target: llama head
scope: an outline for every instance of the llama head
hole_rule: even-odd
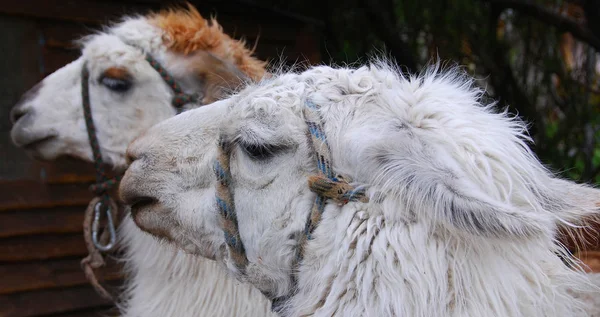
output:
[[[13,142],[37,158],[51,160],[64,155],[91,161],[92,155],[87,134],[82,106],[82,68],[86,63],[89,73],[89,91],[92,114],[104,160],[117,168],[124,168],[126,146],[143,131],[154,124],[175,115],[177,110],[171,105],[175,93],[145,58],[147,53],[165,68],[186,93],[195,93],[199,96],[197,104],[187,104],[188,108],[210,103],[223,97],[247,79],[257,80],[264,75],[264,63],[253,58],[242,42],[231,39],[214,20],[208,22],[191,6],[188,10],[172,10],[146,16],[128,17],[101,32],[86,37],[81,41],[82,53],[78,59],[54,72],[25,94],[11,112],[11,119],[14,125],[11,132]]]
[[[133,218],[142,229],[209,257],[223,258],[233,272],[238,272],[224,251],[224,238],[219,226],[215,197],[215,177],[212,169],[221,141],[229,145],[231,184],[241,239],[244,245],[249,264],[243,277],[264,292],[277,296],[287,293],[299,238],[303,232],[315,195],[308,189],[307,178],[317,173],[316,161],[303,112],[308,103],[316,104],[330,149],[333,170],[358,186],[364,187],[371,199],[369,203],[352,202],[342,207],[330,202],[325,209],[323,223],[344,213],[359,210],[383,215],[387,223],[420,221],[438,231],[475,243],[479,239],[500,239],[517,243],[529,239],[553,240],[557,220],[572,220],[582,215],[596,213],[597,190],[554,178],[538,161],[528,148],[524,125],[516,119],[495,111],[493,105],[483,105],[480,100],[481,92],[457,71],[439,72],[435,67],[420,76],[404,77],[389,66],[377,64],[357,69],[316,67],[300,74],[285,74],[244,89],[236,95],[207,107],[197,109],[158,124],[131,144],[128,150],[132,162],[121,184],[121,197],[132,206]],[[308,245],[318,243],[320,235],[345,235],[345,228],[330,226],[328,230],[317,231]]]

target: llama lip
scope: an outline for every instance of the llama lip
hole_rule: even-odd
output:
[[[57,134],[52,132],[48,133],[42,133],[34,132],[27,128],[28,127],[23,128],[20,120],[11,130],[11,135],[14,144],[28,151],[34,150],[43,144],[57,137]]]
[[[30,142],[22,145],[23,148],[28,151],[35,150],[35,148],[42,144],[55,138],[57,137],[54,135],[50,135],[45,137],[44,137]]]
[[[131,209],[131,213],[135,216],[140,210],[150,206],[153,205],[158,202],[155,198],[150,197],[146,196],[139,196],[141,197],[136,197],[130,198],[125,201],[126,204],[130,205]]]

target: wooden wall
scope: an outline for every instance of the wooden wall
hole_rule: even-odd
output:
[[[43,163],[32,160],[10,143],[8,113],[23,92],[45,76],[79,56],[71,41],[126,13],[143,12],[164,6],[164,2],[156,0],[132,1],[64,0],[60,1],[32,0],[0,1],[0,74],[0,134],[0,317],[51,316],[86,316],[115,315],[111,303],[101,299],[88,284],[80,268],[79,262],[86,254],[81,231],[84,210],[92,195],[86,190],[93,178],[91,165],[72,160],[63,160],[53,163]],[[228,2],[203,1],[197,8],[205,15],[216,14],[225,31],[237,37],[244,36],[250,44],[260,37],[256,51],[259,58],[279,60],[282,55],[288,61],[308,59],[312,63],[320,61],[317,37],[314,24],[249,6],[235,5]],[[104,272],[105,280],[118,287],[122,278],[117,266],[112,262],[109,269]]]

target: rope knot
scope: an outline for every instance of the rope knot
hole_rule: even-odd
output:
[[[197,93],[190,94],[179,92],[180,93],[175,93],[175,94],[172,100],[172,104],[175,108],[180,109],[187,104],[192,103],[197,103],[200,97]]]
[[[369,201],[364,189],[356,189],[351,185],[341,176],[329,178],[321,174],[318,175],[310,176],[308,182],[310,190],[322,197],[333,200],[339,204],[344,205],[351,201],[359,201],[365,203]]]
[[[120,177],[113,177],[115,178],[106,179],[100,182],[90,185],[89,190],[93,192],[95,194],[99,196],[104,194],[118,183],[120,179]]]

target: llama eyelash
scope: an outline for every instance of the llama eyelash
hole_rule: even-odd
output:
[[[100,83],[109,89],[114,91],[117,92],[124,92],[130,89],[132,85],[132,81],[124,79],[119,79],[106,76],[104,76],[99,79]]]
[[[271,158],[277,154],[282,152],[288,149],[289,147],[285,145],[279,144],[263,144],[251,143],[242,141],[238,141],[238,144],[244,153],[252,159],[257,160],[266,160]]]

